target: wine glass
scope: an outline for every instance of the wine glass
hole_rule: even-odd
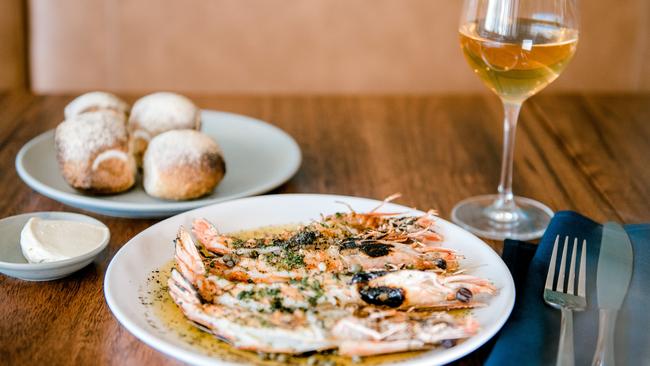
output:
[[[459,31],[460,45],[466,59],[473,70],[486,85],[501,98],[504,108],[504,134],[502,164],[498,194],[473,197],[463,200],[455,206],[452,212],[452,220],[475,234],[488,238],[501,240],[507,238],[525,240],[540,237],[547,226],[553,213],[551,209],[541,203],[531,199],[514,196],[512,192],[512,174],[515,134],[518,116],[522,103],[556,79],[570,61],[576,49],[578,38],[576,0],[465,0]]]

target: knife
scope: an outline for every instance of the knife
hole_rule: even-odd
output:
[[[620,224],[612,222],[604,224],[597,269],[597,298],[599,310],[599,331],[596,350],[591,366],[614,366],[614,346],[615,326],[617,313],[621,306],[627,292],[633,269],[633,255],[632,246],[628,236]]]

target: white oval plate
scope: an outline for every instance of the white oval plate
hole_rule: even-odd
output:
[[[202,131],[216,140],[222,147],[226,164],[226,175],[212,194],[195,200],[175,202],[157,199],[146,194],[139,181],[132,190],[120,194],[105,196],[95,196],[84,194],[70,187],[61,176],[56,159],[53,129],[36,137],[23,146],[16,157],[16,168],[19,175],[27,185],[46,196],[71,206],[110,216],[138,218],[166,217],[188,210],[227,200],[259,194],[272,190],[288,180],[295,174],[301,164],[301,151],[294,139],[282,130],[268,123],[248,117],[231,113],[203,110],[202,115],[203,124]]]
[[[220,231],[231,232],[263,226],[305,222],[319,218],[321,213],[326,214],[348,210],[340,202],[346,202],[358,212],[368,211],[377,206],[379,201],[362,198],[330,195],[302,194],[285,194],[245,198],[209,206],[178,215],[158,223],[140,233],[124,245],[111,261],[105,277],[104,286],[106,300],[111,310],[120,323],[139,339],[154,348],[182,361],[198,365],[238,365],[211,357],[193,348],[175,333],[165,329],[166,325],[158,319],[151,312],[138,298],[141,291],[146,291],[147,278],[153,270],[158,269],[173,259],[174,246],[172,242],[180,225],[190,227],[193,219],[204,217],[215,223]],[[478,334],[452,348],[433,350],[399,363],[405,365],[431,365],[448,363],[469,353],[488,341],[502,326],[508,317],[514,304],[515,292],[513,280],[504,262],[488,245],[472,234],[447,221],[438,219],[438,228],[445,238],[445,245],[458,250],[466,256],[463,266],[475,268],[471,273],[491,280],[499,289],[499,294],[492,299],[487,307],[472,311],[482,326]],[[397,204],[387,204],[379,211],[418,214],[423,213]]]

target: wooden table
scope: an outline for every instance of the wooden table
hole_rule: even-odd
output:
[[[309,97],[291,96],[247,97],[193,96],[201,107],[235,112],[270,121],[294,136],[303,150],[304,162],[296,177],[272,193],[314,192],[364,196],[381,199],[395,192],[404,194],[398,203],[421,208],[438,208],[442,217],[448,217],[453,204],[468,196],[494,192],[498,181],[501,147],[501,108],[496,96],[486,95],[433,96]],[[523,108],[518,136],[514,177],[515,193],[543,201],[556,210],[573,209],[600,221],[610,219],[631,223],[650,222],[650,94],[611,95],[544,95],[533,98]],[[111,314],[104,300],[102,282],[109,261],[126,241],[157,221],[120,219],[91,214],[105,222],[113,232],[109,248],[96,262],[70,277],[46,283],[30,283],[0,275],[0,364],[135,364],[178,364],[140,342],[122,327]],[[71,96],[37,96],[16,92],[0,95],[0,217],[35,211],[58,210],[79,211],[42,196],[29,188],[18,178],[14,166],[15,155],[25,142],[62,121],[62,111]],[[480,364],[489,350],[485,347],[462,359],[460,365]],[[490,242],[498,252],[502,243]]]

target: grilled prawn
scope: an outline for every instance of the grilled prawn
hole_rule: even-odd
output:
[[[340,354],[351,356],[363,356],[431,348],[447,341],[466,338],[476,333],[478,329],[477,323],[470,318],[458,319],[441,312],[422,314],[416,312],[380,311],[372,311],[364,317],[357,316],[350,309],[331,307],[320,307],[317,312],[313,309],[288,311],[276,310],[272,312],[262,312],[242,307],[204,302],[192,284],[174,270],[169,282],[170,295],[188,318],[207,331],[238,348],[265,352],[298,354],[313,351],[321,351],[331,349],[338,349]]]
[[[209,271],[225,278],[238,281],[275,282],[302,278],[314,272],[346,273],[355,270],[370,271],[404,269],[423,269],[441,272],[454,272],[458,267],[459,256],[454,250],[440,246],[442,237],[434,231],[433,218],[429,215],[418,217],[397,217],[378,213],[360,214],[352,213],[332,215],[293,231],[288,231],[276,236],[245,241],[232,236],[220,234],[213,224],[204,219],[194,220],[192,231],[206,251],[201,251],[204,262],[209,262]]]
[[[431,348],[441,344],[450,345],[477,332],[478,324],[470,317],[457,318],[441,310],[481,307],[497,290],[488,280],[462,273],[459,268],[460,254],[441,246],[442,236],[436,232],[432,213],[418,217],[398,216],[394,214],[378,213],[374,210],[369,213],[339,213],[282,234],[247,240],[219,233],[211,223],[204,219],[196,220],[192,228],[196,241],[190,232],[181,227],[175,241],[175,267],[168,282],[170,295],[186,317],[207,331],[240,349],[293,354],[336,349],[341,355],[362,356]]]
[[[481,305],[470,301],[476,295],[492,295],[497,291],[487,280],[467,275],[458,275],[444,276],[431,272],[409,270],[362,272],[353,275],[338,275],[327,272],[315,274],[309,277],[302,277],[302,281],[292,280],[288,282],[270,285],[260,281],[256,284],[233,281],[211,272],[209,266],[212,262],[206,265],[191,235],[181,226],[176,242],[176,262],[181,273],[196,288],[204,300],[213,301],[217,298],[229,305],[235,302],[230,298],[242,298],[242,294],[251,292],[256,294],[272,292],[279,293],[297,303],[297,307],[306,307],[308,302],[312,305],[316,304],[311,293],[316,290],[326,295],[318,301],[341,305],[354,304],[367,304],[406,308],[414,307],[441,308],[447,309],[475,307]]]

